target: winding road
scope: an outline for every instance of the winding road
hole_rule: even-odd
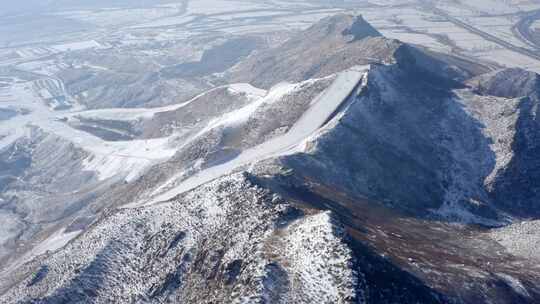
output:
[[[512,29],[513,33],[522,41],[532,47],[539,51],[540,51],[540,36],[535,35],[533,30],[530,28],[535,21],[540,20],[540,10],[534,10],[526,13],[523,17]]]
[[[492,42],[507,49],[526,56],[540,61],[540,52],[521,47],[499,38],[467,23],[464,22],[457,18],[450,15],[445,11],[436,7],[432,3],[423,2],[423,7],[427,10],[439,16],[444,18],[451,23],[483,38],[488,41]],[[521,20],[522,26],[516,25],[516,28],[521,29],[527,28],[527,33],[533,21],[540,18],[540,10],[536,11],[530,12],[530,17]],[[526,43],[531,45],[531,41]],[[521,40],[525,39],[520,37]],[[534,45],[537,45],[533,42]]]

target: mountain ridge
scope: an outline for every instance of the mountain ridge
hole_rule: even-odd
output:
[[[254,54],[228,72],[224,77],[268,89],[263,91],[246,86],[222,87],[201,95],[186,104],[146,116],[136,112],[135,127],[147,132],[132,132],[136,138],[170,136],[169,146],[177,150],[171,158],[153,165],[136,178],[120,181],[87,208],[104,209],[87,222],[81,221],[81,233],[61,248],[47,251],[13,269],[0,283],[0,301],[11,303],[115,302],[156,303],[167,301],[198,303],[494,303],[535,303],[540,299],[539,272],[535,266],[540,257],[514,254],[515,250],[504,238],[510,223],[535,218],[538,169],[538,75],[518,70],[504,70],[483,74],[484,67],[427,51],[383,37],[360,17],[341,15],[328,18],[273,49]],[[123,124],[91,120],[95,112],[85,118],[103,128],[126,128]],[[124,119],[130,120],[130,111],[124,111]],[[84,123],[84,113],[78,113],[80,122]],[[215,107],[205,113],[204,106]]]

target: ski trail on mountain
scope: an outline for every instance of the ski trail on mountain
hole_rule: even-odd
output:
[[[285,154],[296,148],[301,142],[312,134],[325,124],[338,111],[340,107],[361,84],[363,78],[369,69],[369,66],[358,66],[350,69],[339,74],[336,79],[326,91],[314,100],[312,105],[293,126],[286,134],[277,137],[252,148],[246,150],[241,153],[235,158],[225,163],[211,167],[201,171],[182,182],[177,186],[155,197],[148,202],[137,202],[133,204],[126,205],[125,208],[130,208],[154,204],[160,202],[169,200],[180,194],[195,188],[214,179],[232,172],[236,168],[273,157]]]

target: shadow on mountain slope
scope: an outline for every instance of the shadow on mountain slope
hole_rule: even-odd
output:
[[[411,62],[403,61],[391,66],[374,66],[370,72],[367,85],[340,117],[333,121],[311,142],[307,152],[281,158],[281,162],[286,166],[315,181],[359,196],[386,203],[415,216],[424,217],[432,215],[446,206],[447,220],[465,220],[462,215],[472,218],[478,216],[495,220],[500,218],[490,201],[483,182],[493,170],[495,165],[495,153],[490,149],[491,139],[485,136],[485,125],[468,111],[466,102],[453,93],[457,84],[451,80],[433,81],[441,77],[415,65],[414,58],[408,57]]]

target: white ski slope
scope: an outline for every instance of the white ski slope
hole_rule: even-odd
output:
[[[250,149],[245,150],[235,158],[228,162],[205,169],[187,179],[175,187],[163,193],[158,195],[149,201],[143,202],[138,202],[125,206],[125,208],[132,208],[156,203],[169,200],[180,194],[195,188],[214,179],[230,173],[236,168],[266,159],[289,153],[294,150],[303,140],[315,132],[328,121],[339,108],[359,86],[363,78],[367,73],[369,66],[359,66],[350,69],[339,74],[330,87],[313,101],[312,105],[286,134],[282,135]]]
[[[161,107],[149,108],[120,108],[104,109],[88,110],[72,112],[67,114],[66,117],[81,117],[87,119],[98,119],[124,121],[132,121],[142,119],[150,119],[159,113],[174,111],[187,106],[195,102],[203,96],[219,89],[227,88],[232,93],[243,94],[252,101],[262,98],[267,94],[266,90],[256,88],[246,83],[237,83],[228,85],[220,86],[204,92],[183,103],[169,105]]]

